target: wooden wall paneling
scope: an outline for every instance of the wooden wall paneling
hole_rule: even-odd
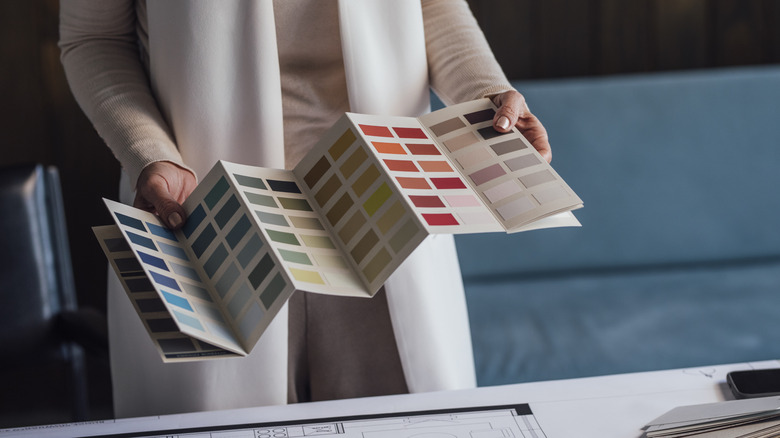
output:
[[[543,77],[582,76],[592,74],[594,70],[594,43],[596,35],[592,25],[594,18],[594,9],[597,4],[595,0],[546,0],[531,2],[532,24],[532,77]]]
[[[712,45],[710,41],[712,34],[708,12],[709,0],[652,0],[655,28],[652,32],[656,41],[655,45],[654,62],[657,69],[662,70],[701,68],[712,66]]]
[[[774,31],[766,28],[763,24],[764,2],[756,0],[716,0],[711,3],[714,25],[713,39],[714,49],[714,61],[717,66],[722,66],[752,64],[760,64],[766,59],[765,52],[766,45],[764,41],[768,37],[767,32]]]
[[[531,0],[497,0],[487,1],[469,0],[470,5],[499,63],[509,78],[521,78],[528,77],[532,74],[531,54],[534,43],[531,31],[531,25],[532,21],[530,8]]]
[[[575,2],[560,0],[468,0],[498,59],[511,79],[544,78],[706,68],[733,65],[753,65],[780,62],[780,0],[583,0]]]
[[[50,133],[47,146],[51,149],[49,160],[45,163],[56,165],[62,173],[62,161],[66,154],[61,145],[62,140],[59,127],[60,115],[64,107],[64,103],[71,97],[67,91],[67,83],[63,90],[64,74],[59,59],[59,49],[57,45],[59,36],[58,29],[58,5],[56,1],[50,0],[38,1],[37,21],[41,24],[38,34],[38,45],[35,50],[30,52],[29,56],[34,59],[40,67],[38,82],[44,97],[40,118]]]
[[[763,0],[763,19],[762,23],[764,39],[764,52],[766,57],[764,61],[768,63],[780,63],[780,3],[776,0]]]
[[[51,157],[50,139],[48,132],[42,124],[44,109],[44,91],[40,85],[41,68],[36,55],[39,45],[39,3],[26,1],[2,1],[0,5],[0,15],[4,24],[0,28],[0,106],[0,120],[4,121],[0,134],[0,143],[3,153],[2,164],[6,165],[11,164],[44,161],[49,161]]]
[[[653,66],[653,39],[650,32],[654,27],[650,0],[637,0],[633,1],[617,0],[601,0],[598,4],[594,25],[598,36],[595,49],[597,61],[597,74],[611,74],[649,71]]]

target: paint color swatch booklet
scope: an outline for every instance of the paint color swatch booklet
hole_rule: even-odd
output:
[[[94,228],[99,241],[164,361],[179,361],[247,355],[292,293],[296,291],[371,298],[408,256],[429,234],[456,234],[486,232],[512,232],[551,227],[580,225],[570,210],[582,207],[582,201],[516,129],[503,135],[491,127],[496,108],[488,98],[442,109],[418,118],[345,114],[292,171],[218,162],[183,204],[189,216],[181,230],[167,230],[155,215],[114,201],[105,201],[117,225]]]

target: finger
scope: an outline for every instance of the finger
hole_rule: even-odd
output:
[[[150,203],[137,191],[134,198],[133,207],[150,212],[154,212],[154,206]]]
[[[516,126],[523,135],[548,163],[552,161],[552,153],[548,135],[545,128],[536,116],[528,112],[527,115],[519,119]]]
[[[516,125],[519,119],[527,113],[528,109],[524,97],[517,91],[511,90],[497,96],[498,104],[498,108],[493,120],[493,125],[496,130],[500,132],[507,132],[511,130],[511,127]]]
[[[174,196],[170,193],[170,189],[164,178],[158,175],[151,175],[139,189],[136,199],[139,208],[143,208],[144,205],[152,207],[150,210],[156,213],[167,227],[174,229],[180,228],[183,224],[186,217],[184,209]]]
[[[494,126],[497,131],[502,132],[507,132],[515,125],[524,136],[548,163],[551,162],[552,156],[551,148],[546,130],[537,117],[532,114],[523,95],[515,90],[510,90],[497,96],[494,100],[498,108],[494,117]]]

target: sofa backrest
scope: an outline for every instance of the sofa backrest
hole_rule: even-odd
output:
[[[576,212],[583,228],[533,231],[508,236],[501,233],[456,236],[464,278],[551,273],[563,271],[706,263],[728,260],[780,257],[780,67],[773,66],[596,78],[519,82],[514,86],[525,95],[532,111],[542,120],[548,130],[553,148],[553,166],[584,201],[585,208]]]

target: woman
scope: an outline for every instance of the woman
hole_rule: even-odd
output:
[[[196,175],[203,175],[218,159],[268,167],[292,167],[344,111],[415,116],[427,112],[430,86],[448,104],[489,96],[500,106],[493,125],[502,132],[516,125],[545,157],[551,157],[546,132],[501,72],[464,0],[283,0],[200,2],[169,0],[163,2],[63,0],[61,4],[61,56],[75,97],[123,166],[120,200],[157,213],[173,229],[187,220],[180,204],[196,185]],[[281,311],[249,357],[163,365],[113,274],[109,286],[109,316],[115,415],[119,417],[218,409],[302,401],[472,387],[475,381],[465,300],[452,236],[429,237],[373,299],[341,298],[298,293],[289,301],[289,318]]]

